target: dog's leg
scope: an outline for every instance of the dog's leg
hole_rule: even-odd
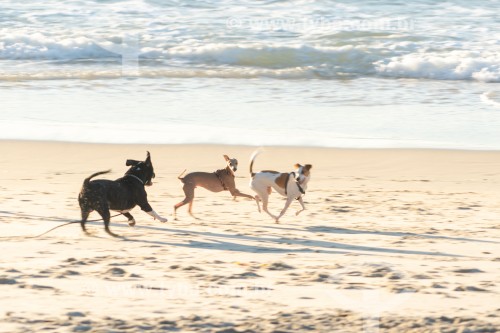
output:
[[[129,226],[133,227],[134,225],[135,227],[136,222],[134,218],[130,213],[126,212],[127,213],[123,213],[121,214],[125,216],[126,218],[127,216]]]
[[[153,210],[152,210],[148,212],[146,212],[146,213],[151,216],[155,219],[157,219],[161,222],[166,222],[169,220],[167,219],[162,217]]]
[[[188,209],[188,213],[189,213],[192,218],[193,216],[193,218],[198,220],[200,218],[197,218],[197,217],[193,215],[192,211],[193,203],[194,200],[191,200],[189,203]]]
[[[175,205],[174,206],[174,220],[177,220],[176,212],[178,208],[182,207],[183,206],[189,202],[185,199],[184,200],[180,202]]]
[[[153,209],[147,200],[147,194],[145,190],[143,190],[143,194],[141,200],[137,200],[137,203],[141,209],[143,211],[154,218],[155,220],[157,219],[161,222],[165,222],[169,221],[167,219],[162,217],[153,210]],[[131,215],[130,216],[133,218]]]
[[[261,213],[261,210],[259,201],[261,200],[259,196],[257,195],[255,195],[255,201],[256,201],[259,213]]]
[[[288,197],[284,207],[279,215],[274,222],[279,223],[279,219],[284,215],[286,211],[289,207],[293,200],[293,198],[289,197]]]
[[[183,190],[185,194],[185,198],[174,206],[174,220],[177,220],[176,214],[176,210],[181,207],[189,203],[191,207],[192,206],[192,202],[194,198],[194,186],[188,183],[189,184],[184,184],[183,189]],[[190,215],[191,213],[191,209],[189,209]]]
[[[298,200],[302,208],[302,209],[297,211],[296,214],[296,216],[300,214],[300,213],[306,209],[303,201],[302,196],[301,195]]]
[[[110,235],[114,237],[119,237],[119,235],[115,234],[109,229],[110,219],[110,212],[108,206],[107,208],[107,204],[102,204],[101,206],[97,211],[102,218],[104,222],[105,227],[105,231]]]
[[[81,209],[81,216],[82,218],[80,224],[82,229],[85,234],[89,235],[89,233],[86,229],[85,224],[87,220],[90,213],[90,211],[83,209]]]
[[[260,187],[256,185],[258,185],[253,178],[249,185],[250,187],[256,194],[254,197],[255,200],[258,208],[259,213],[263,212],[261,210],[259,201],[262,201],[262,193],[264,193],[266,192],[263,192],[261,186]]]
[[[261,193],[260,197],[262,201],[262,209],[275,220],[277,220],[277,217],[269,212],[268,209],[268,194],[266,193]]]
[[[254,198],[253,196],[240,192],[238,189],[234,188],[235,189],[230,189],[230,192],[233,197],[233,199],[236,199],[236,197],[243,197],[248,198],[253,200]]]

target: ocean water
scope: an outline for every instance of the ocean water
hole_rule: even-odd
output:
[[[408,147],[474,149],[500,149],[500,0],[470,1],[439,1],[423,0],[405,1],[219,0],[46,0],[2,0],[0,4],[0,139],[45,140],[114,143],[205,143],[259,145],[293,145],[335,147]]]

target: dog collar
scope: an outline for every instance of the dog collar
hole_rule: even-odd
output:
[[[127,174],[126,176],[135,178],[136,179],[142,183],[144,186],[144,181],[140,179],[140,178],[132,174]]]
[[[285,182],[285,194],[287,194],[287,185],[291,176],[293,175],[294,180],[299,190],[302,195],[305,195],[305,191],[304,190],[298,182],[299,181],[295,181],[295,172],[292,172],[288,174]]]
[[[228,165],[227,166],[224,170],[225,170],[234,177],[235,177],[235,174],[231,167]]]
[[[227,186],[226,185],[223,180],[221,173],[225,171],[229,174],[230,173],[226,170],[228,169],[220,169],[214,172],[214,173],[217,177],[219,181],[220,181],[222,186],[224,190],[228,190]],[[234,173],[233,176],[234,178]]]
[[[300,192],[304,195],[305,195],[305,191],[297,181],[296,183]]]

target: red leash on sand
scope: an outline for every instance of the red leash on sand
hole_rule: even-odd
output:
[[[55,227],[43,233],[36,236],[26,237],[27,238],[37,238],[42,236],[58,228],[71,224],[76,223],[80,223],[80,221],[72,221]],[[86,221],[88,222],[93,222],[102,221],[102,217],[101,219],[89,220]],[[121,213],[119,214],[117,214],[110,217],[111,218],[121,215]]]

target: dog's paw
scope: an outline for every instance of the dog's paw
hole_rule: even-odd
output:
[[[133,219],[128,221],[128,225],[132,227],[136,225],[136,221]]]
[[[169,221],[168,220],[168,219],[160,217],[161,218],[158,218],[160,222],[164,223]]]

